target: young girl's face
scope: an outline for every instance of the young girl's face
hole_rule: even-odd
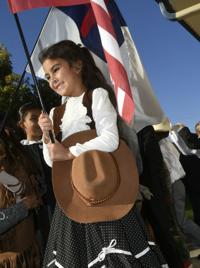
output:
[[[80,96],[85,90],[85,88],[82,82],[81,75],[81,68],[82,64],[80,63],[75,64],[71,66],[66,62],[68,61],[59,58],[57,59],[46,59],[43,64],[43,68],[45,73],[45,76],[48,81],[51,88],[58,94],[62,96]]]
[[[33,109],[29,111],[28,111],[26,115],[25,114],[23,122],[20,125],[24,130],[26,134],[28,140],[36,140],[34,141],[40,140],[42,135],[42,131],[39,126],[38,123],[38,119],[41,112],[41,111],[37,109]]]

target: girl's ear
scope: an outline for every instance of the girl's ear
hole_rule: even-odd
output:
[[[83,64],[81,60],[76,61],[78,62],[73,63],[73,67],[74,71],[78,74],[81,72]]]

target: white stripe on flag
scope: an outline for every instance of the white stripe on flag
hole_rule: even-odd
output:
[[[118,87],[117,97],[118,109],[119,114],[122,115],[124,102],[125,98],[125,93],[123,89],[122,91],[122,89]]]
[[[123,62],[121,56],[120,49],[119,51],[119,46],[116,40],[109,32],[105,30],[100,26],[98,26],[100,33],[101,37],[102,35],[101,42],[102,40],[102,45],[107,52],[115,58],[123,65]]]

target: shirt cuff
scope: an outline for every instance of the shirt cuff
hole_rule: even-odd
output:
[[[73,156],[74,155],[76,157],[80,155],[81,153],[82,152],[78,152],[77,147],[78,146],[73,146],[69,147],[69,150]]]

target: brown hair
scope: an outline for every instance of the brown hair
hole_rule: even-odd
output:
[[[82,69],[81,74],[83,83],[88,90],[92,90],[98,87],[102,87],[108,91],[112,103],[116,106],[116,102],[113,90],[108,84],[101,71],[96,65],[94,60],[91,54],[87,48],[83,47],[79,44],[77,44],[70,40],[64,40],[50,46],[41,51],[39,55],[39,60],[42,65],[46,59],[55,59],[59,58],[64,60],[71,66],[78,61],[81,60],[82,64]]]
[[[35,164],[28,152],[15,138],[10,132],[9,134],[4,131],[3,130],[0,136],[0,151],[1,155],[0,160],[0,167],[4,167],[2,168],[8,173],[18,178],[18,179],[22,184],[22,196],[24,196],[32,193],[37,192],[37,189],[35,177],[37,172],[37,169]]]
[[[34,103],[30,102],[29,102],[27,103],[26,103],[19,108],[19,123],[22,123],[24,120],[27,114],[30,110],[41,110],[41,107],[38,105]]]

